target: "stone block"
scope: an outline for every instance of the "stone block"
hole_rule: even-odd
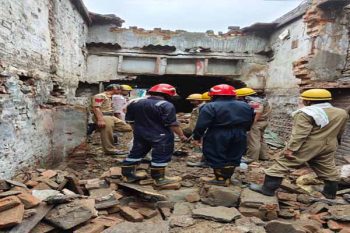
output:
[[[200,218],[221,222],[228,222],[226,223],[232,222],[232,221],[241,217],[241,213],[235,208],[219,207],[204,207],[206,208],[202,208],[194,209],[193,212],[192,217],[195,218]]]
[[[192,203],[200,201],[201,198],[200,195],[196,192],[192,193],[189,194],[185,197],[186,201]]]
[[[0,199],[0,211],[4,211],[12,208],[21,204],[21,203],[20,199],[15,196],[11,196],[7,197]]]
[[[195,224],[195,220],[190,216],[192,215],[182,215],[180,216],[171,216],[170,219],[169,223],[170,227],[187,227],[191,226]]]
[[[42,202],[40,200],[29,193],[22,193],[17,196],[24,205],[25,209],[29,209],[37,206]]]
[[[139,212],[127,206],[124,206],[120,208],[121,215],[127,219],[128,220],[134,222],[142,222],[144,218],[143,217]]]
[[[0,229],[6,228],[17,225],[18,224],[22,222],[24,214],[24,205],[20,203],[20,204],[15,206],[10,209],[5,210],[1,212],[0,213]]]
[[[45,217],[46,220],[56,226],[64,230],[66,230],[70,229],[87,221],[92,218],[93,214],[91,213],[90,209],[76,202],[75,203],[73,202],[74,203],[62,204],[57,206],[48,213]]]
[[[259,193],[253,191],[249,189],[244,189],[241,194],[241,202],[240,206],[255,208],[258,208],[263,205],[276,205],[278,211],[278,201],[276,197],[275,196],[269,197],[271,196],[266,196]]]
[[[201,199],[203,203],[213,206],[217,206],[234,207],[238,205],[238,203],[241,193],[241,189],[238,187],[226,187],[214,186],[204,187],[205,191],[201,194]]]

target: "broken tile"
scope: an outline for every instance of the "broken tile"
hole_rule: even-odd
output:
[[[105,226],[106,227],[111,227],[124,221],[123,219],[115,217],[109,216],[100,216],[92,220],[91,221],[91,222],[100,224]]]
[[[281,201],[292,201],[296,202],[297,200],[297,194],[294,194],[282,192],[277,192],[277,198]]]
[[[1,229],[13,226],[18,224],[22,222],[24,213],[24,205],[22,204],[18,204],[20,205],[15,206],[10,209],[5,210],[1,212],[0,213],[0,229]]]
[[[103,231],[105,227],[102,225],[98,223],[91,223],[89,224],[88,224],[77,229],[78,230],[73,231],[73,233],[99,233]]]

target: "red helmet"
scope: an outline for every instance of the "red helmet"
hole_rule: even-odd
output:
[[[234,87],[226,84],[221,84],[212,87],[209,92],[209,96],[236,96],[236,91]]]
[[[166,94],[170,96],[175,96],[177,95],[175,87],[171,86],[173,85],[165,84],[158,84],[154,86],[149,89],[149,92],[161,93]]]

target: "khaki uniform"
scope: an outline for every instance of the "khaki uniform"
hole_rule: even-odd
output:
[[[325,127],[321,128],[315,124],[313,118],[302,112],[296,113],[293,118],[293,125],[292,134],[286,148],[294,152],[293,155],[296,160],[287,160],[284,156],[276,160],[276,163],[265,171],[266,175],[277,177],[284,177],[285,174],[289,173],[291,169],[300,167],[302,165],[307,162],[320,179],[331,181],[339,181],[339,175],[335,163],[335,153],[338,146],[338,141],[344,131],[348,118],[347,111],[333,107],[323,109],[328,116],[329,122]]]
[[[248,148],[247,153],[247,158],[252,161],[256,161],[260,158],[261,159],[268,159],[267,152],[267,145],[264,140],[263,136],[265,130],[268,125],[268,120],[272,109],[270,105],[266,100],[258,98],[251,98],[253,99],[247,103],[253,108],[255,113],[261,113],[260,119],[255,123],[253,124],[251,129],[248,134],[247,146]]]
[[[188,136],[192,135],[194,129],[196,125],[199,115],[200,108],[204,105],[202,104],[197,107],[193,108],[189,122],[189,124],[183,130],[184,134]]]
[[[99,107],[104,116],[103,117],[106,125],[104,128],[100,128],[102,147],[106,153],[112,153],[116,151],[116,147],[113,144],[114,141],[113,136],[113,131],[128,132],[132,131],[131,126],[127,124],[123,121],[113,116],[113,112],[111,96],[107,95],[107,93],[103,92],[92,97],[92,104],[91,102],[92,107]],[[97,122],[96,117],[94,115],[93,120],[96,124]]]

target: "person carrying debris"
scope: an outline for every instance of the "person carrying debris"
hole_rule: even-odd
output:
[[[331,94],[328,90],[322,89],[310,89],[301,94],[301,98],[305,107],[298,110],[293,113],[293,126],[290,139],[283,153],[284,156],[277,159],[275,164],[269,168],[265,170],[265,179],[263,185],[251,184],[250,189],[268,196],[273,196],[275,192],[279,187],[282,182],[284,175],[289,173],[293,168],[297,168],[306,163],[310,166],[320,179],[324,181],[324,187],[322,194],[329,199],[335,199],[338,187],[339,175],[335,163],[335,153],[340,142],[349,117],[347,111],[332,106],[329,102],[332,98]]]
[[[151,177],[153,178],[155,186],[160,187],[170,184],[179,182],[179,179],[165,176],[165,169],[172,156],[174,148],[174,133],[177,134],[182,141],[187,141],[188,139],[183,133],[176,119],[176,111],[174,105],[168,101],[173,97],[177,95],[174,87],[168,84],[159,84],[150,88],[148,92],[150,96],[146,98],[137,100],[130,103],[127,108],[126,121],[133,125],[134,133],[134,141],[133,146],[128,157],[124,160],[122,168],[122,174],[124,177],[126,182],[135,182],[143,178],[135,174],[136,167],[152,148],[151,173]]]
[[[125,154],[123,151],[117,150],[113,143],[114,142],[113,135],[113,131],[128,132],[132,131],[131,126],[127,124],[123,121],[114,116],[113,112],[112,103],[112,95],[120,94],[121,90],[119,85],[115,84],[111,84],[106,87],[106,91],[93,96],[92,101],[93,120],[97,125],[101,134],[101,141],[103,149],[106,154],[112,155],[116,155]]]
[[[253,122],[254,110],[246,103],[235,99],[236,93],[235,88],[229,85],[223,84],[211,87],[209,94],[212,98],[211,102],[206,104],[201,108],[196,126],[193,135],[194,140],[199,144],[203,137],[203,154],[210,167],[214,169],[215,179],[209,181],[209,184],[224,186],[228,186],[235,167],[240,165],[242,156],[246,149],[247,141],[246,133],[250,128]]]
[[[269,160],[267,153],[267,145],[264,140],[264,134],[265,130],[268,125],[268,120],[272,110],[269,102],[265,99],[260,97],[256,92],[256,91],[250,88],[241,88],[236,90],[237,94],[237,99],[244,101],[250,105],[254,109],[255,115],[254,122],[252,127],[248,134],[248,143],[247,141],[248,146],[246,154],[246,162],[249,163],[260,160]]]

